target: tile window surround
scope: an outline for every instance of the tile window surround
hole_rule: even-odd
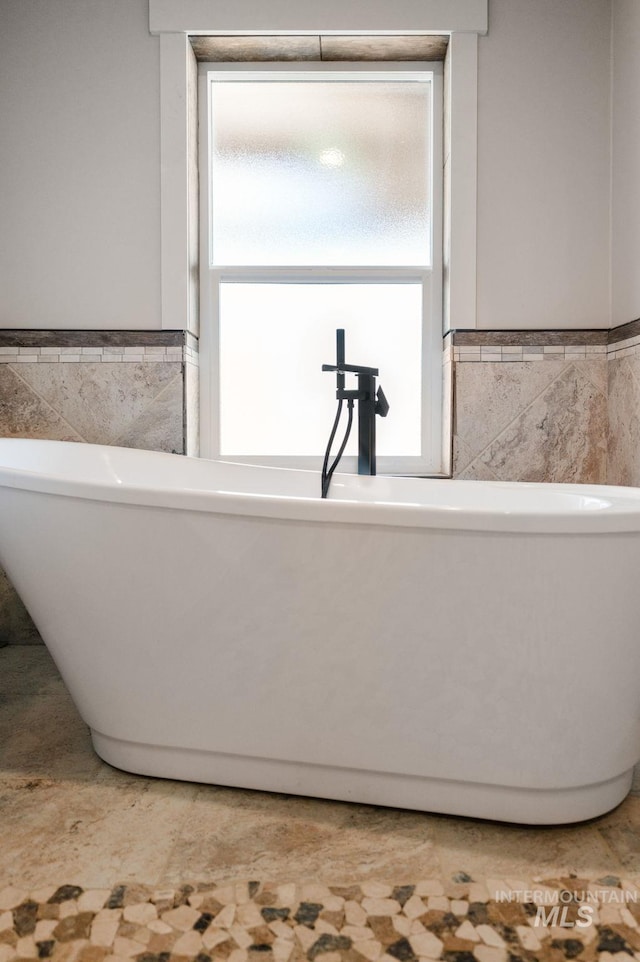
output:
[[[453,373],[453,477],[463,479],[629,484],[640,485],[640,320],[611,330],[567,331],[455,331],[445,338],[444,362]],[[33,437],[110,444],[197,455],[198,340],[184,331],[31,331],[0,330],[0,436]],[[41,642],[37,632],[9,582],[0,569],[0,643],[29,644]]]

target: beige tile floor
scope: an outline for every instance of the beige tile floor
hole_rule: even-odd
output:
[[[462,871],[475,879],[577,876],[593,879],[610,875],[626,878],[640,875],[640,792],[630,795],[613,813],[578,826],[530,828],[398,810],[138,777],[114,770],[94,756],[87,733],[46,650],[38,647],[0,648],[0,883],[28,889],[70,883],[88,888],[109,888],[117,882],[172,887],[184,882],[217,883],[251,879],[273,882],[310,880],[334,885],[376,879],[396,884],[430,878],[449,879]]]

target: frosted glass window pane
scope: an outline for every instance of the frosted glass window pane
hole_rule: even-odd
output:
[[[212,173],[212,246],[215,265],[318,265],[407,266],[430,265],[430,82],[214,82],[212,89],[213,168]]]
[[[346,332],[346,362],[380,368],[379,380],[391,405],[387,419],[377,418],[377,452],[379,456],[418,456],[421,452],[421,311],[422,291],[421,284],[221,284],[220,335],[221,453],[224,457],[262,455],[323,455],[336,411],[335,374],[320,371],[322,363],[335,363],[335,330],[342,326]],[[356,417],[347,454],[358,454]],[[357,387],[356,376],[347,374],[347,387]],[[345,404],[342,425],[347,425]]]

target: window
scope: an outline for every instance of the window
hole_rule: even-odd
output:
[[[335,412],[335,378],[320,369],[335,358],[335,329],[345,328],[347,362],[376,367],[391,407],[388,418],[377,421],[379,473],[438,473],[441,464],[441,258],[442,101],[439,65],[371,67],[370,63],[345,67],[278,65],[271,69],[201,64],[201,133],[201,185],[205,239],[201,333],[203,361],[202,454],[231,460],[319,468]],[[356,431],[342,461],[345,470],[356,470]]]

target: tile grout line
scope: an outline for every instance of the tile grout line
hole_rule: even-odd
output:
[[[161,389],[143,408],[130,423],[128,428],[109,441],[108,444],[112,446],[117,446],[117,442],[124,436],[131,427],[135,424],[149,411],[151,407],[157,400],[161,398],[163,394],[171,388],[178,379],[181,379],[184,384],[182,369],[164,385]],[[183,436],[183,445],[184,443],[184,434]]]
[[[73,433],[77,435],[81,442],[88,443],[82,434],[69,422],[67,418],[63,415],[27,381],[22,377],[12,364],[7,364],[8,367],[26,388],[34,395],[65,424]]]
[[[565,362],[563,366],[563,370],[544,387],[510,422],[494,436],[490,442],[472,459],[474,461],[478,459],[498,440],[547,392],[561,377],[563,377],[567,370],[574,366],[573,362]]]
[[[633,367],[629,362],[625,366],[627,369],[632,380],[635,384],[637,389],[640,390],[640,377],[634,373]],[[630,360],[629,356],[625,356],[624,358],[620,358],[621,361],[628,361]]]
[[[576,367],[576,372],[588,381],[596,392],[601,395],[602,399],[608,404],[608,375],[607,378],[607,385],[604,390],[597,384],[589,374],[584,372],[581,367]]]
[[[473,457],[471,461],[462,469],[460,473],[463,473],[474,467],[480,456],[479,454],[477,457]],[[489,472],[492,476],[492,480],[497,481],[502,481],[491,468],[482,462],[480,462],[483,468]],[[459,475],[458,474],[454,480],[460,480]]]

